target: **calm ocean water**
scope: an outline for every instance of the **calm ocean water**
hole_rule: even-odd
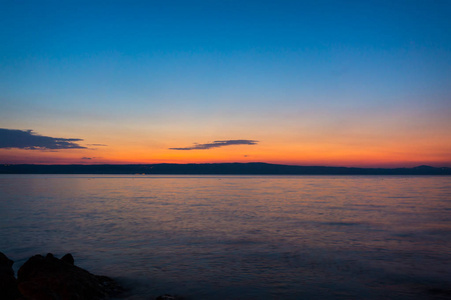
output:
[[[95,274],[109,275],[131,289],[125,299],[148,299],[164,293],[179,294],[191,299],[445,299],[451,297],[451,177],[353,176],[118,176],[76,175],[0,175],[0,250],[14,261],[15,271],[32,255],[51,252],[58,256],[71,252],[77,264]]]

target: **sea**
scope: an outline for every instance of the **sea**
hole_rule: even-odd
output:
[[[69,252],[75,257],[75,264],[95,274],[112,277],[127,289],[120,299],[152,299],[164,293],[191,299],[451,299],[451,176],[218,176],[98,175],[0,175],[0,251],[16,262],[13,266],[16,272],[27,259],[36,254],[52,253],[58,258]]]

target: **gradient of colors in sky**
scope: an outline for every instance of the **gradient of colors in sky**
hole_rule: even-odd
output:
[[[1,0],[0,5],[0,158],[0,163],[156,163],[261,162],[306,165],[381,167],[410,167],[425,164],[435,166],[451,166],[451,1],[205,1],[35,1]]]

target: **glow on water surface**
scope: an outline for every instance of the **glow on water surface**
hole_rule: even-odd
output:
[[[0,250],[15,261],[15,271],[33,254],[52,252],[57,256],[72,252],[78,265],[94,273],[112,276],[131,289],[124,297],[131,299],[149,299],[163,293],[179,294],[192,299],[381,299],[417,299],[450,297],[451,279],[451,177],[353,176],[138,176],[56,175],[0,175]]]

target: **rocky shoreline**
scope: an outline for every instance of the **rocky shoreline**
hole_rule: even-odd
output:
[[[20,267],[16,279],[12,266],[14,262],[0,251],[0,299],[9,300],[93,300],[116,298],[120,298],[125,292],[124,288],[111,278],[104,276],[95,275],[79,267],[75,266],[73,257],[70,253],[65,255],[60,259],[56,258],[53,254],[49,253],[45,256],[39,255],[35,255],[30,258]],[[158,300],[180,299],[182,298],[169,295],[163,295],[156,298]]]

